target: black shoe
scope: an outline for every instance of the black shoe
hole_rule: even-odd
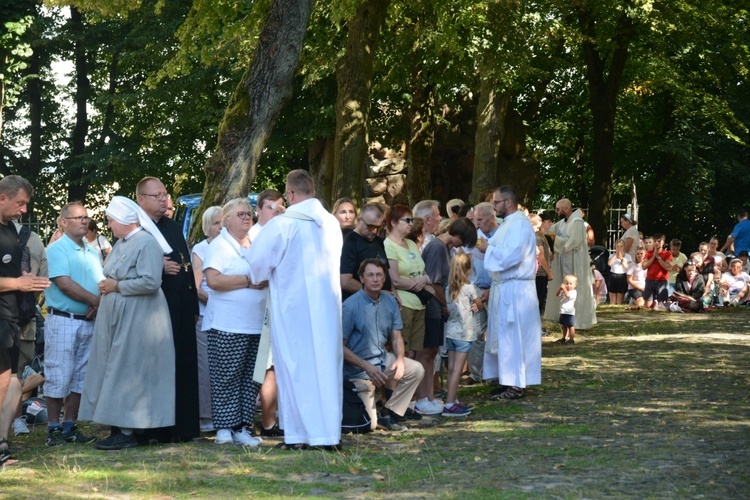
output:
[[[120,449],[137,447],[139,443],[134,434],[126,435],[121,433],[113,435],[106,439],[95,443],[95,448],[103,450],[120,450]]]
[[[88,444],[92,443],[96,441],[96,436],[86,436],[79,431],[75,425],[69,433],[63,433],[65,440],[70,443],[81,443]]]
[[[273,425],[270,429],[264,429],[261,424],[260,431],[260,435],[264,437],[284,437],[284,431],[280,429],[278,423]]]
[[[566,339],[564,343],[566,345],[575,344],[575,343],[574,339],[570,338],[568,339]]]
[[[404,425],[399,424],[392,414],[387,416],[381,417],[378,418],[378,427],[388,431],[397,432],[402,432],[408,430]]]
[[[55,446],[67,443],[68,442],[65,436],[60,428],[56,428],[55,430],[49,431],[47,436],[46,441],[47,446]]]
[[[403,417],[404,418],[410,420],[420,420],[424,417],[420,413],[416,411],[411,408],[407,408],[407,409]]]

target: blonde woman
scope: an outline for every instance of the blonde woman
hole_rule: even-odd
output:
[[[205,275],[203,271],[203,263],[209,245],[220,232],[222,227],[222,206],[212,206],[205,211],[202,217],[202,231],[207,238],[194,246],[192,250],[192,266],[199,303],[199,318],[196,324],[196,334],[198,361],[198,386],[200,429],[204,432],[213,431],[209,367],[207,341],[207,332],[202,329],[203,319],[210,289],[207,284]]]
[[[237,198],[226,203],[222,209],[223,229],[208,247],[203,267],[210,290],[204,317],[203,328],[208,330],[208,354],[210,375],[213,425],[218,429],[215,444],[234,444],[246,446],[259,446],[261,441],[252,435],[256,401],[261,386],[252,379],[257,356],[266,303],[266,283],[256,284],[249,279],[250,267],[244,257],[250,246],[248,232],[252,224],[252,210],[246,198]]]

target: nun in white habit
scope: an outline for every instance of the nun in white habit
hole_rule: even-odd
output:
[[[101,297],[95,325],[94,335],[80,407],[79,418],[114,427],[111,437],[96,443],[96,447],[102,449],[118,449],[138,446],[137,434],[139,430],[170,426],[175,424],[175,357],[168,306],[160,287],[164,255],[172,251],[152,221],[136,203],[124,197],[115,196],[106,211],[113,234],[118,239],[104,265],[105,279],[98,284]]]

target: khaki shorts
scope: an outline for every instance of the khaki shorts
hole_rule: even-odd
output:
[[[420,351],[424,349],[425,326],[425,310],[416,310],[406,307],[402,307],[401,312],[403,326],[402,331],[402,335],[406,351]]]

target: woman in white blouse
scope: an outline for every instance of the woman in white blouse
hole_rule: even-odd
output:
[[[244,257],[250,246],[248,232],[252,224],[252,210],[246,198],[237,198],[226,203],[222,209],[223,229],[208,247],[203,266],[206,280],[210,290],[203,321],[203,328],[208,330],[208,352],[211,389],[213,424],[217,431],[216,444],[232,443],[247,446],[258,446],[261,440],[252,435],[255,407],[260,385],[252,380],[257,356],[265,309],[267,283],[257,284],[251,282],[249,265]]]
[[[622,304],[628,289],[627,272],[632,262],[632,258],[625,250],[625,243],[621,238],[615,242],[615,252],[611,253],[608,263],[610,267],[610,273],[608,289],[609,291],[609,299],[611,304]]]

